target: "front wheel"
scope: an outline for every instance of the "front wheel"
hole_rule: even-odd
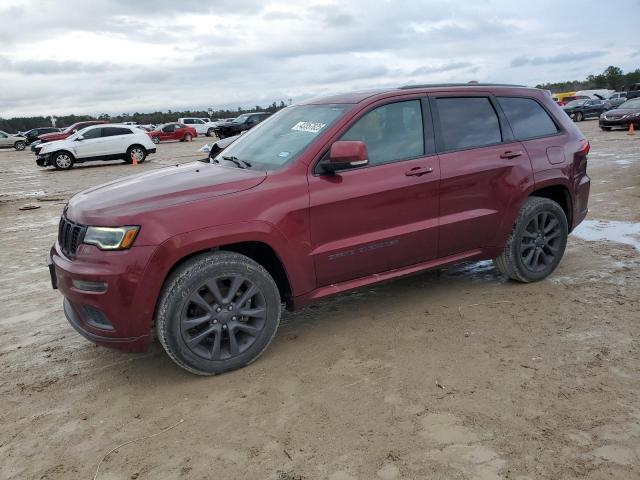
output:
[[[566,247],[568,232],[568,222],[564,211],[559,204],[550,199],[532,196],[528,198],[518,214],[513,229],[501,255],[494,260],[497,267],[505,275],[514,280],[527,283],[544,279],[555,270],[561,259]]]
[[[74,161],[72,156],[67,152],[57,152],[53,157],[53,163],[56,169],[61,170],[67,170],[72,168]]]
[[[209,128],[207,131],[206,136],[208,137],[212,137],[214,134],[215,133],[213,128]]]
[[[16,141],[14,145],[15,150],[19,151],[23,151],[25,149],[26,145],[24,141]]]
[[[273,279],[266,269],[248,257],[232,252],[218,251],[197,256],[187,261],[172,274],[165,284],[157,310],[156,325],[158,337],[168,355],[177,365],[190,372],[200,375],[214,375],[243,367],[257,359],[269,345],[279,325],[281,309],[281,302],[278,289]]]
[[[156,136],[152,137],[152,142],[155,144],[159,144],[160,142],[160,137]]]

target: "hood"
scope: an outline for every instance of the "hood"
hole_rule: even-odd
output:
[[[60,147],[68,149],[71,142],[65,141],[67,137],[60,139],[52,139],[48,141],[44,141],[36,145],[40,146],[40,154],[51,152]]]
[[[70,219],[85,224],[107,226],[115,217],[128,224],[133,216],[150,210],[157,211],[171,206],[230,194],[255,187],[266,179],[266,172],[222,166],[199,162],[193,162],[178,166],[159,169],[151,172],[123,178],[88,189],[74,196],[69,202],[67,214]]]
[[[640,108],[636,108],[630,109],[624,108],[626,109],[612,109],[605,112],[608,115],[621,115],[619,116],[640,113]]]
[[[52,132],[54,133],[49,133],[40,135],[38,138],[44,142],[48,142],[57,140],[61,140],[67,138],[69,135],[65,133],[61,132]]]

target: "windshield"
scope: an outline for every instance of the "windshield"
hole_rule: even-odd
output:
[[[244,123],[248,119],[249,115],[245,114],[243,114],[232,120],[233,123]]]
[[[216,157],[215,161],[221,161],[227,158],[232,158],[241,162],[247,162],[253,167],[264,170],[277,169],[296,158],[310,143],[333,124],[351,105],[302,105],[288,107],[273,115],[246,133]]]
[[[628,100],[621,104],[618,108],[619,109],[635,109],[640,108],[640,98],[636,98],[634,99]]]
[[[571,107],[582,106],[587,101],[585,100],[573,100],[566,104],[566,107]]]

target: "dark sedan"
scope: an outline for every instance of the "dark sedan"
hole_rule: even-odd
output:
[[[625,102],[617,108],[606,112],[601,115],[599,121],[599,125],[602,130],[610,130],[616,127],[620,127],[628,129],[630,124],[633,123],[635,129],[640,128],[640,98],[635,98]]]
[[[597,100],[590,99],[586,100],[574,100],[566,104],[562,109],[576,122],[581,121],[587,118],[597,118],[604,112],[612,108],[610,103],[602,100]]]
[[[29,145],[37,140],[40,135],[51,133],[56,133],[60,132],[60,129],[53,127],[37,127],[39,128],[34,128],[21,134],[27,139],[27,145]]]
[[[270,116],[270,113],[262,112],[258,112],[254,113],[241,115],[230,122],[224,122],[216,124],[214,131],[217,137],[221,139],[237,135],[252,128],[259,123]]]

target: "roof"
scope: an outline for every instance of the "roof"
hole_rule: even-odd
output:
[[[474,89],[488,87],[494,88],[496,87],[509,89],[518,88],[525,88],[530,89],[532,88],[522,85],[487,83],[442,83],[438,84],[406,85],[394,88],[358,91],[314,98],[308,101],[300,102],[300,104],[355,104],[372,97],[383,94],[387,94],[395,92],[399,94],[407,90],[426,90],[453,89],[457,90]]]

